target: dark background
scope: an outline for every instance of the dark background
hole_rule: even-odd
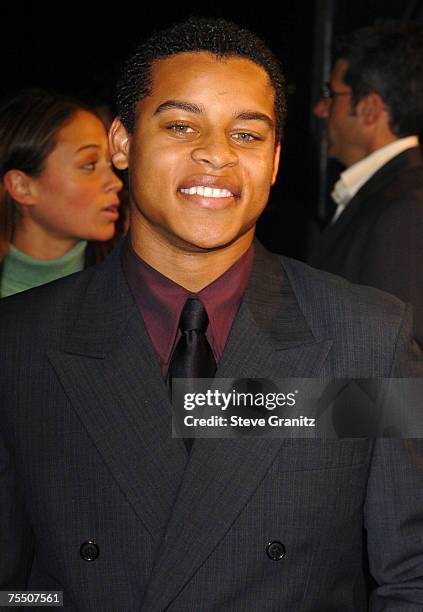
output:
[[[100,3],[85,6],[62,2],[53,8],[43,8],[41,3],[28,6],[18,3],[2,9],[1,59],[1,98],[22,87],[38,86],[76,95],[88,101],[112,101],[114,84],[121,63],[140,39],[153,30],[192,14],[224,17],[246,26],[261,35],[282,61],[288,81],[288,118],[279,177],[266,211],[259,224],[258,231],[261,240],[272,250],[298,257],[304,257],[306,239],[317,229],[318,141],[319,130],[311,112],[312,106],[318,97],[312,74],[318,70],[316,49],[323,41],[324,34],[319,29],[319,16],[325,10],[330,16],[331,30],[334,35],[380,20],[391,18],[421,20],[423,16],[423,2],[412,0],[285,0],[271,4],[260,2],[239,4],[215,3],[207,8],[202,4],[193,2],[175,3],[173,9],[164,8],[160,2],[135,5],[124,2],[114,5],[109,14]]]

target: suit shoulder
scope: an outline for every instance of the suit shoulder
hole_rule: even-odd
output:
[[[320,317],[328,318],[334,317],[345,322],[346,319],[351,322],[359,319],[369,321],[390,321],[398,325],[399,321],[403,318],[406,306],[403,302],[390,294],[372,287],[352,283],[341,277],[312,267],[299,261],[281,256],[281,264],[296,294],[303,311],[313,319],[317,318],[316,311]]]
[[[9,337],[16,333],[23,334],[36,340],[37,336],[46,340],[49,335],[60,335],[62,330],[68,329],[77,318],[81,303],[98,265],[34,288],[18,293],[0,300],[0,338],[6,345]]]
[[[399,213],[404,216],[406,209],[409,215],[421,215],[423,212],[423,163],[419,163],[410,165],[395,170],[394,168],[386,177],[390,180],[379,182],[376,175],[368,181],[369,187],[368,197],[379,205],[379,210],[382,215],[394,215]],[[363,193],[366,193],[366,184],[362,187]],[[363,214],[367,209],[367,207],[363,207]],[[360,189],[357,193],[358,197],[361,191]],[[386,165],[388,170],[389,164]]]
[[[117,244],[104,260],[83,270],[31,289],[21,292],[0,300],[0,321],[16,312],[20,316],[30,312],[32,315],[44,313],[45,317],[49,316],[55,318],[59,313],[72,311],[82,301],[92,282],[96,281],[102,286],[108,286],[110,279],[114,277],[121,268],[120,258],[121,244]]]
[[[46,310],[53,310],[62,304],[65,304],[72,296],[75,300],[78,294],[84,291],[84,287],[88,284],[92,276],[94,267],[69,275],[50,282],[15,294],[4,298],[0,302],[0,311],[2,316],[6,316],[10,312],[22,312],[27,309],[29,304],[39,306]]]
[[[408,188],[400,183],[393,186],[392,191],[385,196],[380,196],[381,201],[374,221],[376,228],[380,231],[387,231],[395,233],[400,232],[401,228],[407,228],[412,231],[418,228],[419,232],[423,224],[423,176],[422,183],[418,188]]]

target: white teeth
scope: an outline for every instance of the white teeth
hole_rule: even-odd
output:
[[[222,198],[231,197],[233,194],[229,190],[225,189],[221,189],[199,186],[195,186],[190,188],[181,188],[180,191],[187,194],[192,195],[199,195],[204,197],[213,198]]]

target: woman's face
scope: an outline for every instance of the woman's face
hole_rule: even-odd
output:
[[[28,212],[32,221],[41,227],[48,235],[67,240],[89,240],[104,241],[113,237],[115,230],[115,223],[119,215],[118,209],[119,205],[118,193],[122,187],[122,183],[112,170],[106,133],[103,124],[96,116],[85,110],[80,110],[58,131],[56,147],[46,159],[42,173],[37,177],[31,179],[34,202]]]

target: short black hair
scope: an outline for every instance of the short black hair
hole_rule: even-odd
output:
[[[335,59],[347,60],[348,66],[344,79],[345,83],[352,88],[354,106],[364,97],[373,91],[380,95],[389,111],[391,131],[398,137],[421,133],[423,129],[423,28],[417,24],[393,22],[387,22],[376,26],[367,27],[348,33],[338,39],[335,48]]]
[[[285,82],[282,70],[278,60],[261,39],[250,31],[226,20],[200,17],[192,17],[155,33],[141,42],[134,52],[124,64],[117,87],[117,108],[121,121],[130,133],[134,132],[135,122],[135,109],[137,102],[150,94],[152,85],[151,69],[155,61],[188,52],[207,52],[219,58],[230,57],[239,57],[248,59],[263,68],[268,75],[275,92],[276,135],[277,141],[281,140],[286,113]]]

